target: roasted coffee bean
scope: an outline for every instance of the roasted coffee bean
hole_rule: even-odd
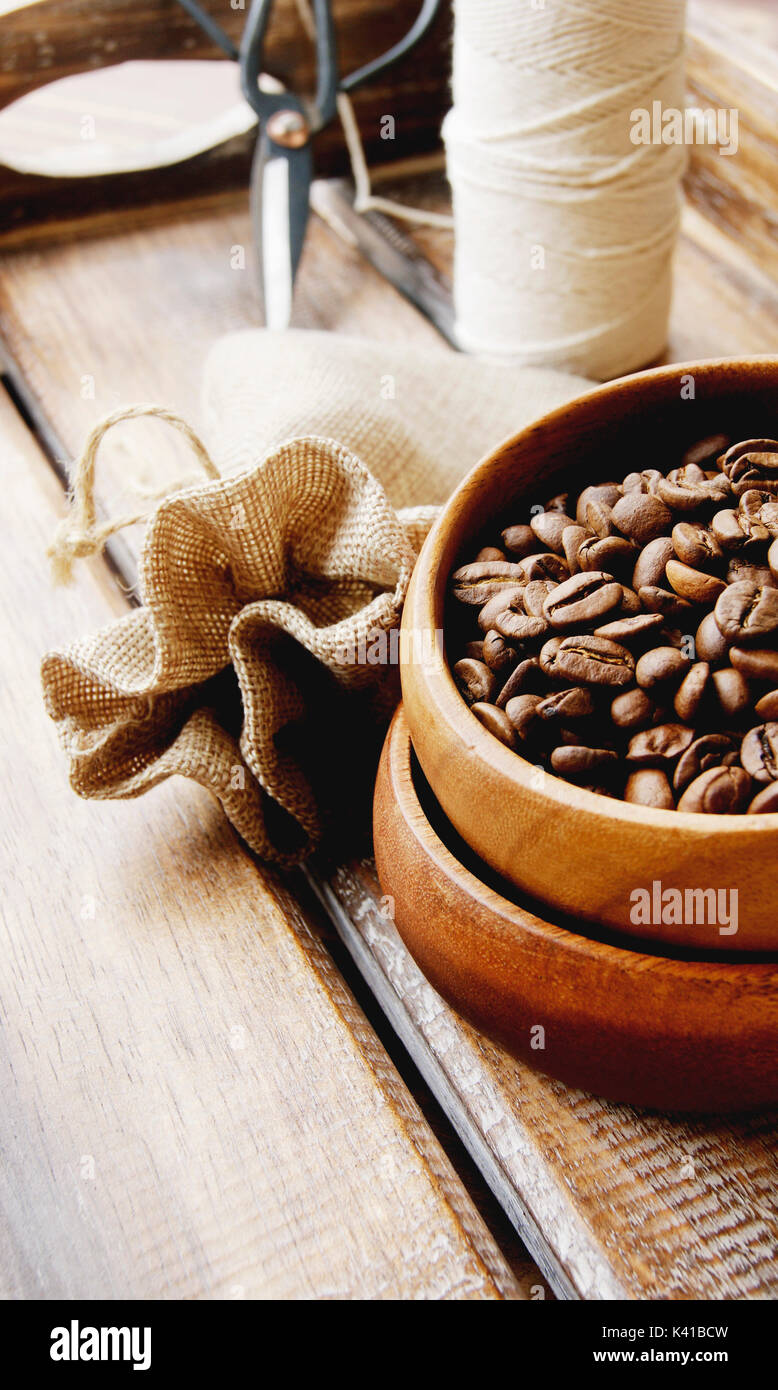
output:
[[[668,530],[672,522],[672,514],[660,498],[648,493],[631,492],[619,498],[613,507],[613,521],[620,531],[639,545],[644,546],[664,532]]]
[[[482,659],[492,672],[498,674],[507,671],[515,665],[517,658],[516,650],[512,647],[496,629],[489,629],[482,643]]]
[[[744,737],[741,745],[740,758],[743,767],[758,783],[766,783],[778,779],[778,722],[771,721],[752,728]]]
[[[626,647],[604,638],[584,635],[567,637],[562,640],[556,653],[553,665],[554,674],[567,678],[572,683],[617,686],[630,684],[634,678],[635,666],[633,657]],[[541,664],[543,664],[543,652],[541,652]]]
[[[622,600],[620,610],[620,617],[630,617],[642,614],[642,605],[638,595],[633,589],[622,583]]]
[[[545,511],[553,511],[566,512],[568,506],[569,494],[565,492],[557,494],[546,502]]]
[[[555,582],[560,582],[570,576],[565,561],[559,556],[552,552],[544,552],[531,555],[520,562],[518,567],[521,572],[523,582],[527,583],[537,580],[547,580]]]
[[[517,560],[521,559],[533,552],[536,548],[537,544],[536,538],[529,525],[514,525],[503,530],[501,537],[504,548],[509,553],[511,557]]]
[[[504,711],[489,703],[476,703],[471,706],[471,710],[486,729],[504,744],[511,749],[515,748],[516,739],[514,729]]]
[[[767,559],[769,568],[774,580],[778,581],[778,538],[772,542],[767,553]]]
[[[530,525],[534,534],[546,550],[562,554],[564,550],[562,539],[564,530],[575,522],[562,511],[554,510],[547,510],[533,516]]]
[[[626,493],[632,491],[644,491],[644,481],[640,473],[632,471],[623,480],[621,486],[622,493]]]
[[[727,656],[728,644],[720,630],[712,612],[705,615],[698,627],[695,636],[695,648],[697,656],[702,660],[714,664],[725,660]]]
[[[729,649],[729,659],[732,665],[747,678],[755,680],[774,681],[778,682],[778,651],[766,648],[742,648],[735,645]]]
[[[762,637],[778,630],[778,589],[753,584],[748,581],[742,581],[728,586],[718,598],[714,610],[715,619],[722,633],[730,642],[738,644],[757,644]]]
[[[674,698],[673,705],[678,718],[685,723],[691,723],[696,716],[709,685],[711,674],[710,665],[706,662],[700,661],[693,664],[683,678]]]
[[[511,697],[505,706],[505,713],[516,732],[522,734],[530,723],[535,719],[538,706],[541,702],[541,695],[527,693]]]
[[[752,454],[775,454],[778,458],[778,441],[760,438],[740,441],[731,445],[719,461],[723,472],[730,476],[733,468],[741,459]]]
[[[707,505],[720,505],[730,492],[730,486],[726,478],[720,475],[718,479],[705,479],[703,475],[699,481],[687,480],[671,481],[665,478],[658,480],[656,496],[673,511],[685,513],[694,512]]]
[[[674,547],[672,539],[666,536],[660,536],[646,545],[639,553],[634,569],[632,579],[632,587],[639,592],[640,588],[648,586],[654,587],[665,583],[665,567],[668,561],[674,557]]]
[[[562,638],[558,636],[546,640],[539,653],[539,662],[542,670],[546,675],[557,677],[560,673],[557,666],[559,650],[562,644]]]
[[[642,586],[638,591],[641,602],[646,610],[650,612],[657,612],[670,619],[681,621],[685,616],[693,611],[690,601],[681,597],[674,592],[657,586]]]
[[[778,781],[769,784],[760,790],[749,804],[747,808],[747,814],[775,813],[778,809]]]
[[[573,525],[565,528],[562,539],[565,558],[571,575],[577,573],[580,568],[577,557],[579,548],[589,534],[586,528],[578,525]]]
[[[455,664],[453,669],[455,678],[461,692],[468,703],[491,701],[497,685],[495,675],[483,662],[468,658],[464,658]]]
[[[457,599],[466,604],[480,607],[497,593],[516,586],[523,578],[518,565],[505,561],[488,561],[463,566],[452,574],[452,592]]]
[[[748,581],[772,588],[776,583],[769,566],[753,563],[742,556],[731,555],[729,559],[725,576],[728,584],[743,581]]]
[[[548,598],[561,586],[551,580],[533,580],[528,583],[524,591],[524,606],[527,613],[533,616],[544,616],[544,606]]]
[[[761,697],[756,703],[754,707],[755,713],[764,721],[774,721],[778,720],[778,689],[773,689]]]
[[[721,509],[711,518],[710,529],[721,548],[725,550],[739,549],[746,545],[749,537],[738,512],[733,509]]]
[[[594,712],[594,702],[590,690],[585,687],[570,687],[556,692],[541,700],[537,707],[537,716],[543,719],[556,721],[586,718]]]
[[[600,539],[594,536],[587,537],[581,544],[577,553],[577,561],[580,569],[588,572],[604,570],[628,576],[633,568],[634,550],[633,543],[620,536],[613,535]]]
[[[672,559],[666,564],[666,577],[674,591],[683,598],[700,605],[714,603],[720,594],[727,588],[722,580],[702,571],[694,569],[678,560]]]
[[[778,501],[774,500],[762,502],[759,512],[759,519],[767,531],[772,540],[778,536]],[[749,494],[745,494],[743,500]]]
[[[543,608],[543,615],[552,628],[565,630],[582,623],[591,623],[620,606],[622,598],[622,588],[608,573],[596,571],[574,575],[560,584],[547,596]]]
[[[678,522],[673,528],[671,535],[672,543],[679,561],[694,568],[703,568],[718,564],[723,560],[723,551],[711,530],[700,522]]]
[[[689,447],[685,452],[682,459],[682,466],[711,464],[729,447],[730,441],[726,435],[718,434],[702,439]]]
[[[641,731],[633,736],[629,743],[626,755],[628,761],[639,764],[659,766],[673,761],[687,749],[694,740],[694,730],[680,723],[664,723]]]
[[[521,693],[532,691],[537,692],[541,686],[545,688],[547,684],[544,674],[541,670],[540,663],[537,657],[533,656],[519,661],[517,665],[507,678],[495,702],[498,708],[506,708],[509,700]]]
[[[518,611],[523,611],[523,597],[525,584],[518,585],[514,584],[503,591],[495,594],[483,605],[476,618],[481,631],[485,633],[494,628],[497,614],[503,612],[505,608],[515,605]]]
[[[492,561],[505,562],[507,557],[504,551],[496,547],[490,546],[486,546],[480,550],[475,559],[475,563],[483,563]]]
[[[675,800],[666,774],[663,770],[656,768],[641,767],[630,773],[625,785],[624,800],[632,804],[642,805],[659,809],[675,809]]]
[[[681,791],[704,771],[712,767],[719,766],[731,759],[737,760],[737,751],[734,741],[728,736],[721,734],[708,734],[694,740],[682,754],[677,763],[673,778],[673,785],[676,792]]]
[[[585,487],[579,496],[576,509],[576,521],[578,525],[583,526],[587,524],[586,509],[589,502],[600,501],[612,508],[621,496],[621,491],[618,485],[614,483],[606,483]]]
[[[649,635],[656,635],[656,630],[662,628],[665,618],[660,614],[639,613],[633,616],[627,616],[618,618],[594,629],[594,635],[607,638],[630,647],[636,642],[640,642]]]
[[[551,751],[550,760],[553,770],[563,777],[576,777],[587,775],[595,769],[609,763],[616,763],[617,755],[613,750],[580,746],[560,746]]]
[[[476,640],[466,643],[463,656],[483,662],[483,641]]]
[[[689,660],[677,649],[670,646],[652,648],[638,659],[635,669],[635,677],[639,686],[646,690],[672,682],[678,683],[689,670]]]
[[[636,688],[621,693],[614,698],[610,707],[611,722],[619,729],[634,730],[653,722],[657,711],[657,705],[643,690]]]
[[[712,678],[713,687],[721,709],[726,719],[735,719],[750,708],[752,700],[750,688],[746,679],[741,672],[730,666],[714,672]]]
[[[523,600],[515,600],[501,611],[495,614],[494,621],[494,628],[509,642],[524,642],[540,637],[547,629],[548,624],[544,618],[531,615],[524,611]]]
[[[732,767],[720,766],[704,771],[685,790],[678,803],[678,811],[714,814],[734,814],[744,811],[751,793],[751,781],[746,771],[736,766]]]
[[[612,508],[600,498],[594,498],[587,503],[586,510],[586,525],[601,539],[613,534],[615,527],[613,521]]]

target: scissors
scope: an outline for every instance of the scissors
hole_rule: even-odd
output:
[[[407,54],[426,34],[436,16],[440,0],[423,0],[418,16],[404,37],[384,53],[343,78],[339,76],[331,0],[312,0],[317,72],[316,93],[308,99],[289,91],[270,91],[260,87],[259,80],[263,67],[263,47],[273,0],[252,0],[239,49],[195,0],[179,0],[183,6],[229,57],[239,62],[242,94],[258,117],[259,133],[252,164],[250,202],[265,324],[274,330],[288,327],[291,318],[295,278],[304,242],[309,212],[309,194],[313,173],[312,138],[335,118],[338,94],[351,92]]]

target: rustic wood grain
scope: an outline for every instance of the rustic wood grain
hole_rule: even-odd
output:
[[[318,881],[350,949],[419,1066],[554,1286],[563,1294],[586,1297],[770,1297],[777,1292],[774,1182],[775,1129],[771,1118],[715,1125],[680,1121],[605,1104],[522,1068],[462,1023],[427,985],[381,912],[372,864],[368,861],[334,867],[328,884]],[[225,266],[225,248],[247,236],[246,218],[229,202],[220,217],[214,208],[171,226],[160,223],[78,243],[9,253],[0,276],[0,322],[15,364],[29,385],[35,409],[55,427],[69,456],[78,450],[86,428],[121,399],[153,398],[171,403],[196,418],[199,369],[204,348],[218,333],[253,320],[245,279]],[[681,243],[670,352],[677,358],[765,350],[775,347],[776,290],[718,230],[692,212]],[[306,247],[297,321],[389,340],[439,341],[432,328],[328,230],[319,226]],[[113,499],[130,455],[107,448],[102,465],[102,495]],[[155,471],[176,470],[156,432],[152,444]],[[83,372],[96,377],[95,399],[83,399],[78,386]],[[446,266],[444,233],[425,234],[440,250],[439,269]],[[114,808],[98,807],[95,816],[115,814]]]
[[[42,650],[126,609],[114,585],[99,580],[100,565],[82,571],[74,588],[53,596],[42,555],[62,503],[56,482],[4,393],[0,393],[0,440],[7,514],[14,518],[0,557],[0,639],[6,660],[2,699],[6,768],[0,835],[5,869],[0,970],[4,1044],[0,1072],[3,1163],[0,1175],[0,1294],[5,1297],[526,1298],[414,1102],[306,919],[283,885],[252,862],[206,795],[177,780],[141,802],[95,806],[74,799],[41,698],[38,671]]]

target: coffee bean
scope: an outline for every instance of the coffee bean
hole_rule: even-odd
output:
[[[640,473],[632,471],[623,480],[621,486],[622,493],[633,491],[644,491],[644,481]]]
[[[663,626],[664,619],[661,614],[639,613],[633,616],[621,617],[594,629],[594,635],[607,638],[629,646],[639,641]]]
[[[630,773],[625,786],[624,800],[632,804],[642,805],[659,809],[675,809],[675,800],[666,773],[658,768],[641,767]]]
[[[489,703],[476,703],[471,706],[471,710],[487,730],[509,748],[514,748],[516,740],[514,728],[504,710],[498,708],[494,705]]]
[[[678,682],[689,671],[689,661],[678,649],[668,646],[654,648],[645,653],[638,659],[635,669],[635,677],[639,686],[648,691],[656,686],[671,682]]]
[[[720,766],[708,770],[699,775],[685,790],[678,803],[678,811],[713,814],[732,814],[744,811],[751,793],[751,783],[748,774],[741,768]]]
[[[692,613],[692,603],[667,589],[656,586],[642,586],[638,591],[642,606],[650,612],[658,612],[669,618],[681,621],[685,615]]]
[[[465,644],[464,655],[466,657],[480,661],[484,661],[483,650],[483,641],[471,641]]]
[[[643,690],[636,688],[621,693],[614,698],[610,707],[610,715],[613,723],[617,728],[626,729],[636,729],[651,722],[657,711],[657,706]]]
[[[730,477],[733,466],[742,458],[752,453],[778,453],[778,442],[774,440],[761,439],[750,439],[737,442],[730,446],[719,461],[724,472]]]
[[[591,692],[585,687],[571,687],[554,693],[541,700],[537,707],[537,716],[545,720],[574,720],[587,717],[594,712],[594,704]]]
[[[778,689],[773,689],[761,697],[756,703],[754,707],[755,713],[764,721],[773,721],[778,720]]]
[[[687,466],[691,464],[697,464],[702,465],[716,460],[729,446],[730,440],[726,435],[719,434],[708,436],[692,445],[685,452],[682,459],[682,465]]]
[[[524,591],[524,606],[527,613],[533,616],[539,617],[544,616],[544,605],[548,598],[561,587],[553,581],[547,580],[533,580],[528,583]]]
[[[501,635],[510,642],[525,642],[541,636],[547,629],[548,624],[544,618],[528,614],[524,611],[523,598],[507,605],[499,612],[495,613],[494,626]]]
[[[774,579],[778,582],[778,538],[772,542],[767,553],[767,559],[770,571]]]
[[[525,584],[517,585],[515,584],[495,594],[483,605],[478,614],[477,619],[480,629],[485,633],[494,628],[496,616],[506,608],[515,605],[518,611],[523,611],[523,597]]]
[[[659,498],[646,493],[631,492],[620,498],[613,506],[613,521],[620,531],[641,546],[645,545],[670,528],[672,515],[669,509]]]
[[[766,634],[775,632],[778,627],[778,590],[745,581],[729,585],[717,599],[714,610],[715,619],[722,633],[730,642],[740,644],[755,644]]]
[[[626,648],[608,639],[585,635],[567,637],[562,640],[555,654],[553,666],[554,674],[567,678],[571,683],[616,686],[630,684],[634,678],[635,664],[632,656]],[[544,648],[541,654],[541,666],[543,662]]]
[[[564,549],[562,540],[564,529],[573,524],[573,520],[562,511],[551,510],[536,514],[531,520],[530,525],[534,534],[546,550],[562,554]]]
[[[713,672],[712,683],[721,709],[726,719],[735,719],[751,707],[751,692],[747,681],[741,672],[730,666]]]
[[[638,595],[633,589],[622,583],[622,600],[620,610],[620,617],[630,617],[638,615],[648,616],[642,614],[642,605]]]
[[[666,563],[666,577],[675,592],[695,604],[705,604],[714,603],[718,597],[726,588],[724,582],[714,576],[692,568],[678,560],[673,559]]]
[[[551,765],[554,771],[565,777],[576,777],[588,774],[594,769],[617,761],[617,754],[612,750],[579,746],[562,746],[554,749],[550,756]]]
[[[603,570],[628,576],[633,568],[634,546],[631,542],[620,536],[612,535],[601,539],[589,535],[581,544],[577,553],[577,561],[580,569],[588,572]]]
[[[546,512],[551,511],[567,512],[569,498],[569,494],[565,492],[557,494],[546,502],[545,507]]]
[[[701,659],[714,664],[725,659],[727,655],[728,645],[717,624],[713,613],[707,613],[699,624],[695,636],[695,648],[697,656]]]
[[[743,581],[749,581],[768,587],[775,586],[775,580],[768,566],[752,563],[742,555],[738,556],[731,555],[727,564],[726,579],[728,584]]]
[[[452,591],[458,600],[469,605],[481,606],[497,593],[511,587],[522,581],[523,577],[518,566],[507,561],[488,561],[463,566],[452,575]]]
[[[537,540],[529,525],[514,525],[503,530],[501,537],[505,549],[514,559],[519,560],[530,554],[536,548]]]
[[[778,681],[778,651],[765,648],[743,648],[733,645],[729,650],[729,658],[733,666],[747,678],[768,681]]]
[[[538,706],[541,702],[541,697],[537,694],[526,693],[515,696],[509,700],[505,706],[505,713],[516,732],[522,734],[528,725],[535,719]]]
[[[505,552],[496,547],[490,546],[486,546],[480,550],[475,559],[475,563],[482,563],[492,561],[504,562],[507,558]]]
[[[691,723],[695,717],[708,688],[711,675],[710,665],[706,662],[700,661],[693,664],[683,678],[673,701],[674,709],[680,720],[686,723]]]
[[[482,643],[482,659],[491,671],[495,673],[506,672],[516,664],[517,654],[514,648],[506,642],[503,636],[495,629],[489,629]]]
[[[622,597],[622,586],[615,582],[610,574],[597,571],[574,575],[557,586],[546,598],[543,608],[543,614],[549,624],[557,630],[565,630],[582,623],[593,622],[603,615],[619,607]]]
[[[778,781],[769,784],[760,790],[749,804],[747,808],[747,814],[775,813],[778,809]]]
[[[646,586],[658,586],[665,582],[665,566],[674,555],[674,545],[670,537],[660,536],[647,544],[641,551],[634,566],[632,581],[633,588],[637,591]]]
[[[539,653],[539,661],[542,671],[549,676],[556,676],[560,674],[558,670],[558,657],[563,638],[557,636],[549,639],[545,642]]]
[[[730,485],[725,478],[708,480],[703,477],[701,481],[682,481],[672,482],[668,479],[662,478],[657,485],[657,497],[673,511],[685,513],[696,511],[707,504],[715,504],[720,505],[730,492]]]
[[[586,525],[601,539],[613,534],[615,527],[613,521],[612,508],[600,498],[594,498],[587,503],[586,510]]]
[[[562,538],[564,555],[571,575],[577,573],[580,568],[577,557],[580,546],[589,534],[586,528],[578,525],[573,525],[565,528]]]
[[[468,703],[481,702],[487,702],[491,700],[496,687],[496,679],[493,673],[483,662],[468,658],[464,658],[455,664],[453,669],[455,678],[461,692]]]
[[[738,757],[734,741],[726,735],[711,733],[695,739],[682,754],[676,766],[673,781],[676,792],[681,791],[704,771],[723,764],[727,759]]]
[[[778,779],[778,722],[771,721],[752,728],[744,737],[741,745],[740,756],[741,763],[748,773],[759,783],[765,783]]]
[[[633,736],[629,743],[626,755],[628,761],[645,765],[659,765],[673,761],[688,748],[694,739],[694,730],[682,724],[674,723],[665,723],[641,731]]]
[[[612,508],[621,496],[621,491],[618,485],[614,483],[607,483],[585,487],[579,496],[576,509],[576,521],[578,525],[583,526],[587,524],[586,509],[589,502],[600,501]]]
[[[506,708],[509,700],[517,695],[546,684],[538,658],[534,656],[519,661],[517,665],[507,678],[495,702],[498,708]]]
[[[713,516],[710,523],[710,530],[721,548],[726,550],[742,548],[749,539],[738,512],[733,509],[722,509]]]
[[[723,558],[723,551],[711,530],[698,522],[679,522],[673,527],[671,538],[676,555],[681,562],[694,568],[698,568],[719,563]]]
[[[520,562],[518,567],[521,572],[522,580],[526,583],[536,580],[549,580],[559,583],[570,576],[565,561],[559,556],[552,552],[541,552],[543,553],[530,555]]]

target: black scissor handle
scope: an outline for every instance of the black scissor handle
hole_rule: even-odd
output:
[[[382,55],[364,65],[340,81],[338,89],[346,93],[353,90],[404,56],[424,37],[431,26],[439,8],[440,0],[423,0],[422,7],[413,25],[405,36]]]
[[[313,0],[317,70],[317,86],[311,114],[313,129],[320,129],[335,116],[338,83],[336,39],[329,0]],[[259,92],[258,81],[263,65],[263,51],[264,39],[273,0],[252,0],[241,41],[239,55],[242,93],[260,119],[266,115],[269,107],[277,104],[266,100],[266,94]]]

